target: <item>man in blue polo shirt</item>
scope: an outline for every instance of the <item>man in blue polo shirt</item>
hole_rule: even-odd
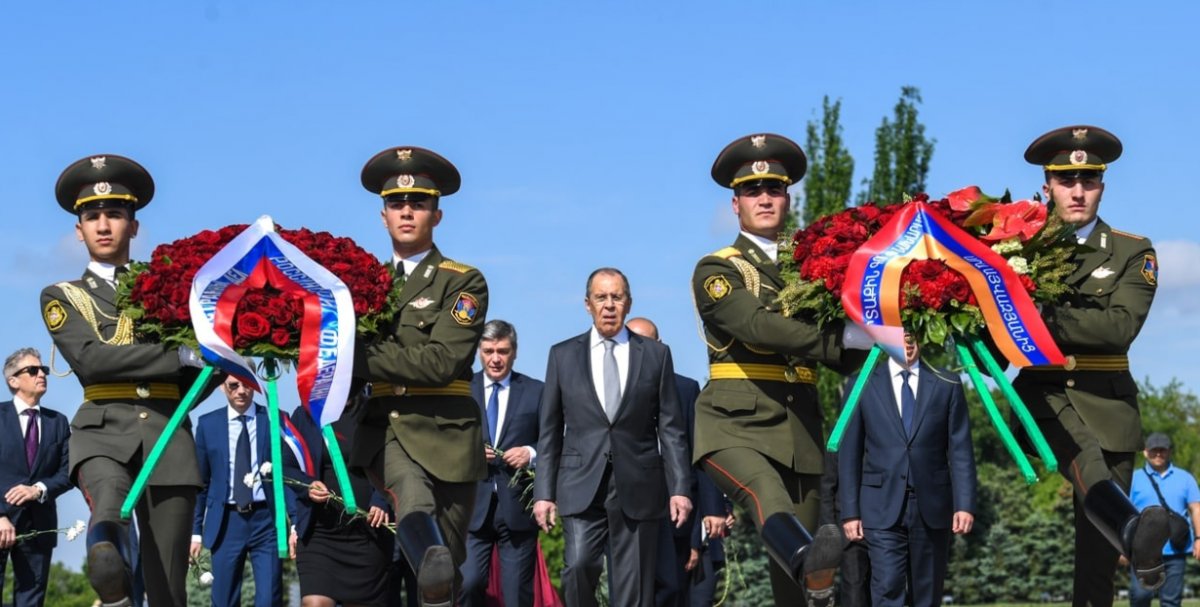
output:
[[[1160,505],[1183,516],[1190,521],[1192,527],[1190,549],[1176,551],[1168,540],[1163,550],[1165,571],[1165,582],[1158,591],[1161,607],[1177,607],[1181,604],[1186,560],[1189,550],[1193,557],[1200,559],[1200,540],[1195,530],[1200,528],[1200,490],[1194,477],[1188,472],[1171,464],[1171,440],[1163,433],[1153,433],[1146,439],[1144,454],[1146,460],[1141,470],[1133,475],[1130,498],[1139,511],[1147,507]],[[1136,576],[1131,576],[1130,607],[1149,607],[1154,591],[1147,590],[1138,583]]]

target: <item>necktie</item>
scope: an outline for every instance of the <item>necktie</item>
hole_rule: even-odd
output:
[[[25,410],[24,414],[29,418],[25,436],[25,449],[28,466],[32,472],[34,462],[36,458],[40,438],[37,420],[37,410],[31,408]]]
[[[403,262],[397,262],[396,264],[395,281],[399,286],[402,290],[406,282],[406,277],[405,268]]]
[[[500,383],[493,383],[491,392],[486,407],[486,411],[490,443],[494,448],[496,444],[498,420],[498,392],[500,387]]]
[[[603,377],[605,401],[604,405],[607,416],[611,422],[614,417],[620,401],[621,392],[619,371],[614,353],[615,341],[611,339],[604,339],[605,352],[603,363]]]
[[[915,394],[909,382],[912,372],[904,369],[901,373],[902,380],[901,397],[901,413],[903,426],[907,435],[911,436],[914,412],[916,404]]]
[[[250,507],[253,497],[253,491],[252,487],[247,486],[244,480],[251,471],[251,456],[250,441],[246,415],[240,415],[236,418],[241,424],[242,428],[237,441],[235,459],[233,486],[233,495],[234,501],[239,510],[244,510]]]

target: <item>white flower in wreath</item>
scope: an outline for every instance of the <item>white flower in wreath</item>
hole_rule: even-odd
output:
[[[1018,237],[1012,237],[996,243],[991,246],[992,250],[1001,255],[1018,251],[1023,247]]]
[[[1029,266],[1028,261],[1024,258],[1019,256],[1015,256],[1008,259],[1008,265],[1018,274],[1027,275],[1029,272]]]

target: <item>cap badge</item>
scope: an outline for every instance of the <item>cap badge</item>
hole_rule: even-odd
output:
[[[412,153],[412,149],[400,149],[396,151],[397,159],[401,161],[407,161],[411,159]]]
[[[751,166],[753,172],[757,175],[766,174],[769,170],[769,163],[766,161],[760,160],[754,162]]]
[[[1077,128],[1072,130],[1072,137],[1076,140],[1081,141],[1086,139],[1088,134],[1088,128]]]
[[[1091,276],[1095,278],[1100,279],[1106,278],[1114,274],[1114,270],[1103,266],[1099,267],[1091,273]]]
[[[1082,165],[1086,163],[1087,159],[1087,152],[1083,150],[1076,150],[1071,153],[1070,158],[1070,163],[1073,165]]]
[[[93,169],[100,170],[104,169],[106,165],[106,157],[102,156],[94,157],[90,159],[91,164]]]
[[[402,174],[397,177],[397,186],[404,188],[410,188],[415,184],[415,180],[413,176],[406,174]]]
[[[766,147],[766,135],[755,135],[750,138],[752,146],[759,149]]]
[[[112,190],[110,182],[98,182],[93,185],[93,191],[95,195],[102,196],[110,194]]]

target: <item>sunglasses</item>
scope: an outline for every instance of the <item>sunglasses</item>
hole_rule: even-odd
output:
[[[26,373],[35,378],[40,371],[43,375],[48,375],[50,370],[48,366],[42,365],[32,365],[21,368],[14,372],[13,377]]]

